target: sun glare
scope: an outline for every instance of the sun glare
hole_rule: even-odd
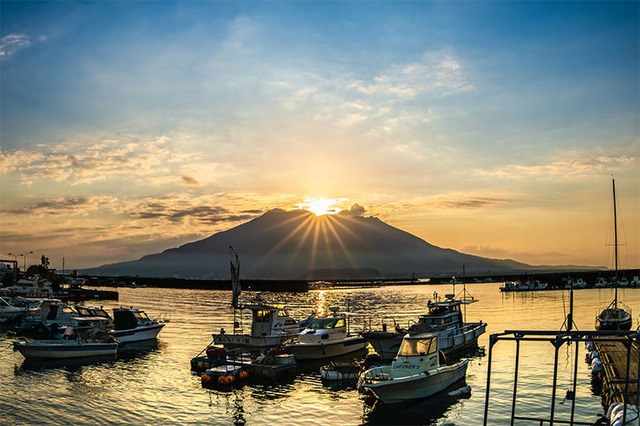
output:
[[[336,205],[340,202],[336,199],[319,198],[321,199],[309,199],[305,199],[305,202],[300,204],[300,208],[307,210],[313,213],[317,216],[320,216],[330,214],[336,214],[342,210]]]

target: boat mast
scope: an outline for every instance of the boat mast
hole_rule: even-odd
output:
[[[616,202],[615,183],[615,179],[612,178],[613,198],[613,203],[614,225],[614,264],[615,270],[614,281],[615,279],[614,286],[615,290],[614,297],[614,308],[617,307],[617,300],[618,278],[618,246],[617,223],[617,209]]]

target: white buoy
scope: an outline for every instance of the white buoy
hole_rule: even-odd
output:
[[[610,426],[639,426],[640,418],[637,407],[627,403],[626,410],[627,410],[625,419],[623,419],[624,411],[624,404],[620,403],[613,403],[609,408],[607,415],[609,421]]]
[[[455,396],[466,395],[471,393],[471,387],[472,386],[468,385],[455,390],[448,393],[449,396]]]
[[[594,358],[591,364],[591,366],[592,374],[596,374],[602,372],[603,370],[603,365],[600,359],[598,358]]]

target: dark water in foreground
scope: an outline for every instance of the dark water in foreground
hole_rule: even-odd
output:
[[[273,385],[247,385],[230,393],[202,389],[199,377],[191,374],[189,361],[210,343],[212,332],[222,327],[231,330],[232,311],[228,304],[231,292],[143,288],[137,289],[123,288],[118,303],[103,303],[105,307],[133,306],[145,309],[151,316],[170,315],[171,321],[161,333],[157,343],[126,352],[117,359],[83,365],[43,366],[25,364],[23,357],[10,348],[11,338],[0,336],[0,424],[107,424],[308,425],[409,424],[432,425],[482,425],[488,357],[476,356],[471,359],[466,379],[472,390],[471,396],[463,399],[443,397],[397,406],[370,406],[355,389],[334,389],[323,387],[316,366],[310,366],[288,383]],[[488,348],[489,335],[509,329],[559,330],[569,310],[568,291],[501,293],[495,283],[467,285],[467,290],[480,301],[466,307],[467,320],[488,322],[487,333],[481,337],[480,345]],[[294,317],[301,319],[315,309],[336,305],[363,316],[354,317],[352,329],[361,329],[366,317],[379,318],[386,314],[421,314],[435,291],[443,295],[452,291],[449,285],[421,285],[352,290],[313,291],[305,294],[263,293],[267,301],[291,304]],[[521,353],[527,354],[520,365],[517,415],[544,416],[550,411],[553,349],[547,341],[521,345]],[[512,395],[514,347],[510,342],[500,342],[494,347],[489,425],[508,424]],[[575,290],[574,320],[579,330],[591,330],[596,313],[611,301],[613,289]],[[578,370],[578,388],[576,393],[577,421],[593,421],[602,410],[599,396],[592,394],[588,364],[580,362]],[[559,404],[570,385],[574,350],[561,348],[556,419],[569,419],[570,404]],[[632,309],[635,328],[640,314],[640,289],[621,289],[618,296]],[[585,353],[581,346],[579,357],[583,360]]]

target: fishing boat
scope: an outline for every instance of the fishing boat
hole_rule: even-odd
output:
[[[251,324],[249,333],[244,333],[242,322],[238,320],[234,322],[233,333],[227,333],[223,327],[218,334],[212,334],[214,343],[229,349],[260,349],[279,346],[296,337],[300,332],[300,325],[289,314],[287,308],[274,306],[267,303],[258,293],[252,303],[238,305],[234,310],[234,316],[243,314],[239,311],[251,311]]]
[[[615,180],[612,178],[613,202],[614,232],[614,260],[615,274],[613,282],[614,284],[614,297],[610,304],[597,315],[595,321],[595,326],[596,330],[630,330],[632,325],[632,318],[631,311],[618,301],[618,246],[617,223],[617,211],[615,185]]]
[[[152,319],[142,310],[134,308],[127,308],[121,307],[113,309],[113,320],[114,328],[108,332],[121,344],[144,341],[147,340],[156,339],[163,327],[170,321],[166,320]]]
[[[427,334],[407,335],[403,338],[402,343],[396,357],[390,365],[374,367],[365,371],[361,376],[358,386],[359,390],[364,393],[370,392],[384,404],[389,404],[430,397],[446,389],[455,383],[465,378],[468,360],[462,360],[452,365],[440,365],[440,355],[438,349],[438,334],[428,333]]]
[[[234,317],[233,326],[233,333],[227,333],[225,329],[221,328],[219,333],[212,335],[214,343],[228,349],[254,349],[258,350],[280,346],[297,336],[301,331],[299,323],[290,316],[286,308],[274,306],[266,303],[261,293],[257,293],[249,304],[240,304],[239,299],[241,292],[241,285],[239,279],[240,263],[238,253],[230,246],[231,259],[230,264],[232,291],[232,304]],[[251,322],[250,333],[245,333],[242,321],[243,315],[248,310],[251,314]]]
[[[333,306],[328,309],[334,314],[323,317],[314,317],[302,332],[298,336],[298,342],[285,345],[285,351],[294,355],[296,360],[316,360],[341,356],[361,351],[367,347],[368,343],[362,336],[350,335],[348,331],[348,320],[346,314],[342,313],[338,313],[339,307]]]
[[[438,294],[434,292],[434,301],[429,300],[427,306],[428,310],[427,314],[420,315],[417,322],[407,327],[400,327],[393,318],[395,328],[389,332],[387,325],[383,320],[382,330],[366,331],[360,334],[370,343],[381,358],[388,361],[393,359],[397,353],[403,338],[407,333],[411,335],[430,332],[438,335],[439,341],[439,348],[448,356],[458,355],[476,347],[479,336],[485,332],[487,324],[481,321],[477,322],[464,322],[461,306],[478,301],[468,295],[465,288],[463,297],[456,297],[452,294],[446,294],[444,300],[440,300]]]
[[[104,331],[99,321],[94,321],[86,319],[80,321],[76,327],[70,326],[65,327],[63,333],[55,338],[43,340],[35,339],[21,339],[14,343],[13,347],[15,351],[19,351],[26,359],[32,360],[55,359],[71,359],[104,356],[116,356],[118,346],[117,342]]]

